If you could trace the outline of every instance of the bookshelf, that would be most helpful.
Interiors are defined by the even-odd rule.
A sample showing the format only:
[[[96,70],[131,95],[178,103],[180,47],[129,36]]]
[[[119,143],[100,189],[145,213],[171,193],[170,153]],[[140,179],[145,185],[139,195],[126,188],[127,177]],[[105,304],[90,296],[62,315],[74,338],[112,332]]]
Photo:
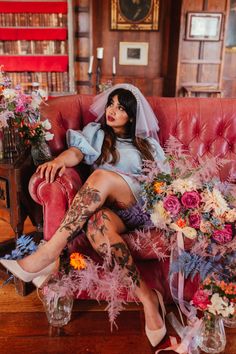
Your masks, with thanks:
[[[38,0],[32,1],[27,0],[15,1],[9,0],[7,1],[0,1],[0,64],[4,66],[4,70],[12,80],[13,85],[22,84],[28,84],[31,82],[39,82],[40,85],[47,86],[50,95],[56,95],[64,93],[75,93],[74,72],[74,60],[73,5],[73,0],[60,0],[42,1]]]

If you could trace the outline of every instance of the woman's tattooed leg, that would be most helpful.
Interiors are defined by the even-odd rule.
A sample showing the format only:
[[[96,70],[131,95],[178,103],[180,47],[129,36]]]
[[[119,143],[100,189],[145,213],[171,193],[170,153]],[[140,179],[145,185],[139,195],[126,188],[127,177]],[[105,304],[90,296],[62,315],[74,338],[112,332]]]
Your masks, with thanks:
[[[69,242],[76,236],[78,232],[83,226],[89,218],[101,205],[101,198],[100,193],[98,190],[91,187],[86,183],[76,195],[73,201],[60,226],[59,231],[65,230],[69,232],[68,241]]]
[[[111,219],[113,214],[110,210],[106,209],[102,209],[95,213],[89,220],[87,227],[87,236],[91,244],[98,254],[107,262],[113,267],[115,262],[119,264],[121,268],[125,270],[127,274],[138,287],[140,283],[140,275],[137,268],[134,263],[133,259],[128,248],[126,244],[118,233],[114,229],[114,224]]]

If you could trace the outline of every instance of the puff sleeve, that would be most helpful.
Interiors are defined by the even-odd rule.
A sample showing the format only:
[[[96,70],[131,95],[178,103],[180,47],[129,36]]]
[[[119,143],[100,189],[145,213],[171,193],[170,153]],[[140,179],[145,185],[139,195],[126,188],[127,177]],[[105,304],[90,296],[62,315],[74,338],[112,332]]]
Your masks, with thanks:
[[[170,172],[170,168],[169,164],[166,160],[166,157],[164,152],[162,148],[158,142],[154,138],[148,137],[150,138],[147,138],[150,144],[152,149],[152,153],[155,161],[159,161],[160,162],[160,166],[163,172],[168,173]]]
[[[67,143],[68,147],[75,147],[79,149],[83,153],[84,157],[84,162],[89,165],[91,165],[97,160],[101,153],[101,150],[104,138],[104,132],[101,128],[101,124],[92,122],[85,126],[82,131],[76,131],[69,128],[66,135]]]

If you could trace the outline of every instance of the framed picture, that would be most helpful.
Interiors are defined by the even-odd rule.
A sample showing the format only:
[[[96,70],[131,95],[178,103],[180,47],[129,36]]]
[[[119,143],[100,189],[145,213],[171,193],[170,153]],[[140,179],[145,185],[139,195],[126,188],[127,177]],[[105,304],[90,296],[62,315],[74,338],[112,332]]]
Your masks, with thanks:
[[[111,0],[111,29],[114,30],[159,30],[159,0]]]
[[[222,21],[223,13],[199,12],[189,12],[187,15],[186,38],[188,40],[192,40],[215,41],[219,41],[220,39]]]
[[[120,42],[119,47],[119,64],[122,65],[148,65],[148,43],[146,42]]]

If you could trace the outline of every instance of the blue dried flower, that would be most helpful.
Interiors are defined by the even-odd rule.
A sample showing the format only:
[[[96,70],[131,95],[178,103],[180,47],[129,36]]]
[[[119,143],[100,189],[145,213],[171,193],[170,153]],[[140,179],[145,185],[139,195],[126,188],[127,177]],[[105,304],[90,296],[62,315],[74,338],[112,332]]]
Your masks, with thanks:
[[[34,240],[32,235],[21,235],[16,241],[16,248],[10,252],[12,253],[4,256],[5,259],[14,259],[12,260],[20,259],[27,255],[29,255],[36,251],[37,250],[37,246]]]

